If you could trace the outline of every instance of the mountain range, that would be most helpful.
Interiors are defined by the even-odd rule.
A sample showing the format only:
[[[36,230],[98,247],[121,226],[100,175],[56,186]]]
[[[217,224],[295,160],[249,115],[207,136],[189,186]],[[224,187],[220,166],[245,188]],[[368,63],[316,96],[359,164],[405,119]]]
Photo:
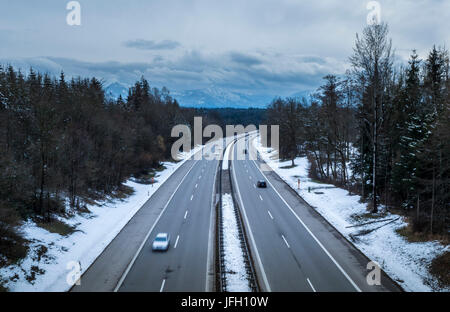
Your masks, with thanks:
[[[171,92],[171,96],[177,100],[181,106],[186,107],[219,108],[229,107],[232,108],[247,108],[251,107],[258,108],[264,108],[278,95],[270,95],[245,93],[230,91],[217,87],[209,87],[211,88],[193,90],[175,91]],[[121,95],[125,100],[128,94],[128,87],[120,83],[116,82],[109,85],[105,88],[107,95],[111,98],[116,99]],[[308,101],[311,91],[302,91],[291,95],[291,96],[300,98],[305,97]]]

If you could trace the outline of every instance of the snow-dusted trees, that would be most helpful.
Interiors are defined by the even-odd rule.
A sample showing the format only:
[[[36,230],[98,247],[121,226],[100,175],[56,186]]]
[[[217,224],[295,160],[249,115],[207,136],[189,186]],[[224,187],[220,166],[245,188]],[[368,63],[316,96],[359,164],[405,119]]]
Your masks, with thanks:
[[[418,195],[417,184],[417,175],[420,170],[420,163],[417,157],[418,148],[420,143],[424,138],[426,133],[425,124],[425,116],[422,107],[423,100],[420,75],[420,65],[421,61],[414,50],[409,61],[409,66],[406,70],[405,77],[401,76],[398,85],[397,95],[394,100],[394,116],[395,122],[391,131],[395,148],[393,156],[393,165],[392,184],[395,194],[402,200],[405,207],[416,204]]]
[[[417,156],[421,169],[416,176],[418,187],[418,197],[420,194],[420,206],[429,211],[429,231],[433,234],[435,222],[440,231],[448,226],[448,222],[450,206],[450,141],[449,122],[450,118],[449,99],[449,60],[448,51],[443,49],[436,49],[434,46],[425,63],[424,70],[423,87],[424,99],[421,113],[424,117],[423,121],[423,125],[425,133],[423,138],[418,143]]]
[[[348,180],[348,170],[347,165],[349,161],[351,144],[354,133],[350,128],[354,117],[354,110],[351,103],[347,102],[347,98],[353,98],[348,88],[352,83],[348,80],[342,80],[333,75],[328,75],[324,77],[325,83],[317,91],[313,98],[312,103],[308,104],[305,99],[301,100],[291,98],[283,99],[279,98],[274,100],[268,107],[267,115],[270,123],[280,125],[280,158],[291,160],[294,166],[294,159],[302,152],[306,150],[313,163],[312,173],[314,177],[334,183],[345,185]]]
[[[49,220],[52,213],[57,212],[64,208],[63,199],[68,198],[72,207],[77,208],[82,200],[94,197],[117,190],[125,179],[131,175],[143,174],[167,157],[170,141],[170,127],[175,122],[187,123],[177,102],[168,95],[168,91],[160,92],[156,89],[151,90],[146,80],[142,78],[131,90],[127,101],[120,99],[116,101],[106,99],[101,82],[96,79],[73,79],[68,82],[62,73],[58,80],[31,70],[26,76],[10,67],[0,69],[0,211],[1,216],[5,210],[11,210],[23,215],[37,215]]]
[[[267,112],[268,117],[272,125],[279,125],[280,127],[279,137],[280,143],[280,158],[291,160],[293,166],[295,165],[294,160],[297,156],[303,139],[302,132],[302,123],[301,116],[302,118],[303,107],[297,99],[291,98],[284,99],[278,98],[273,101],[268,107]]]
[[[434,47],[426,60],[422,62],[414,50],[404,75],[406,79],[398,81],[398,87],[396,105],[397,112],[394,125],[397,144],[393,148],[395,155],[393,165],[392,187],[395,192],[396,200],[400,202],[405,209],[414,211],[414,230],[433,232],[433,223],[437,222],[441,231],[448,217],[449,203],[449,160],[448,153],[450,138],[448,128],[449,121],[448,96],[448,52],[442,49],[438,50]],[[436,219],[436,212],[440,215]]]
[[[291,110],[287,100],[278,99],[269,106],[268,112],[269,122],[279,124],[281,136],[280,145],[282,158],[292,159],[294,153],[298,154],[299,146],[306,148],[311,164],[310,173],[313,177],[337,184],[343,184],[359,190],[364,200],[369,198],[372,212],[377,212],[380,203],[388,209],[392,207],[404,209],[411,218],[414,230],[427,233],[447,233],[450,215],[450,102],[449,55],[446,49],[433,47],[427,58],[422,61],[414,50],[406,67],[394,68],[387,24],[366,26],[361,37],[357,36],[353,54],[350,59],[353,68],[343,79],[330,75],[324,77],[325,82],[317,91],[310,104],[298,106],[297,117],[291,116],[296,110]],[[354,175],[349,178],[346,171],[349,161]]]

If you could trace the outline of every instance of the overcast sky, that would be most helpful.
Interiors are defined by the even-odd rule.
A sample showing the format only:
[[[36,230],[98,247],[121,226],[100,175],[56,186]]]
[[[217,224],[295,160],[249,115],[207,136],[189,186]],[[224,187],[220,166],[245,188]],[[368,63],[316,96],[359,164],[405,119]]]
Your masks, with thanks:
[[[285,95],[316,88],[323,76],[329,73],[342,74],[348,66],[348,58],[351,54],[356,32],[361,32],[366,23],[368,1],[358,0],[125,0],[81,0],[81,26],[69,26],[66,22],[68,0],[0,0],[0,63],[12,62],[26,68],[31,64],[35,67],[57,73],[61,68],[70,74],[103,78],[108,83],[117,81],[129,84],[143,74],[154,86],[165,86],[173,90],[186,90],[215,86],[236,91]],[[425,56],[433,44],[449,46],[450,40],[450,0],[381,0],[381,19],[389,24],[394,47],[399,58],[406,59],[411,49],[416,48],[421,56]]]

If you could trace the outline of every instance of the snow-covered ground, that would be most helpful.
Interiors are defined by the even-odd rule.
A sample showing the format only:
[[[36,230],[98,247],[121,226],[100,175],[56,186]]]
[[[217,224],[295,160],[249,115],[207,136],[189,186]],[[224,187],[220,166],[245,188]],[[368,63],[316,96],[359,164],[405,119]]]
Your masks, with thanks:
[[[450,291],[450,289],[439,289],[428,271],[428,267],[434,257],[450,249],[436,241],[421,243],[410,243],[395,231],[407,225],[403,219],[396,215],[384,212],[379,219],[363,219],[367,213],[366,204],[360,202],[360,195],[350,195],[348,191],[329,184],[315,183],[308,178],[309,163],[306,157],[300,157],[296,159],[294,168],[282,168],[291,166],[291,161],[281,162],[275,159],[276,151],[262,146],[259,137],[252,141],[263,158],[272,169],[304,198],[315,209],[370,259],[377,262],[384,271],[407,291]],[[350,227],[358,224],[385,219],[397,220],[387,225],[389,221],[373,223],[364,226]],[[352,236],[364,231],[374,230],[366,235]],[[298,190],[298,179],[300,179],[300,190]]]
[[[51,233],[30,221],[23,224],[20,229],[26,239],[30,240],[30,251],[26,258],[21,261],[16,265],[12,265],[0,269],[0,278],[10,291],[68,291],[72,286],[66,281],[68,276],[74,271],[74,264],[78,263],[81,268],[81,273],[85,271],[94,261],[141,207],[168,178],[192,155],[200,150],[203,146],[198,146],[189,152],[181,153],[177,159],[184,159],[178,163],[166,162],[162,164],[167,168],[158,173],[154,185],[148,185],[136,183],[131,180],[127,181],[125,185],[134,189],[134,194],[125,200],[108,200],[96,205],[88,205],[89,214],[78,214],[69,219],[59,219],[69,225],[76,226],[76,232],[64,237],[55,233]]]
[[[222,207],[223,229],[224,237],[224,258],[226,274],[226,283],[227,291],[232,292],[251,292],[250,288],[244,260],[245,258],[243,253],[239,236],[238,227],[231,194],[223,194],[222,199],[223,204]]]

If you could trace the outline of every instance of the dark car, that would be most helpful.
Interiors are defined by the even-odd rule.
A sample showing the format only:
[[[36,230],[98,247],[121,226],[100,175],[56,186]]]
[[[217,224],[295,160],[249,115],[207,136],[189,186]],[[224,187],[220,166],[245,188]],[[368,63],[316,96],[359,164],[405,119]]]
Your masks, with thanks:
[[[267,186],[266,181],[262,180],[259,180],[257,183],[257,187],[260,188],[267,188]]]

